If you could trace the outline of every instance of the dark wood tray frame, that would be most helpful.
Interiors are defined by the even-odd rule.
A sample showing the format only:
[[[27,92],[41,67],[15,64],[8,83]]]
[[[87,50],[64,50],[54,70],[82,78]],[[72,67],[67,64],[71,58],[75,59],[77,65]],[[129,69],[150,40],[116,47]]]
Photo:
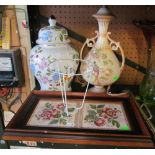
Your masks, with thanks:
[[[47,127],[39,127],[27,126],[25,125],[27,121],[30,117],[39,100],[45,98],[43,99],[50,98],[60,98],[62,93],[58,92],[42,91],[35,90],[30,93],[27,99],[4,130],[3,139],[6,140],[21,140],[19,141],[26,140],[35,141],[42,142],[40,141],[49,142],[60,143],[77,144],[98,145],[115,146],[119,146],[140,147],[149,148],[154,147],[151,136],[139,111],[136,105],[134,98],[132,94],[125,95],[120,97],[112,97],[105,94],[91,93],[87,93],[87,99],[100,100],[121,101],[123,102],[123,106],[131,127],[131,131],[122,131],[104,130],[76,128],[69,128]],[[83,98],[84,93],[80,92],[67,92],[67,98],[78,99]]]

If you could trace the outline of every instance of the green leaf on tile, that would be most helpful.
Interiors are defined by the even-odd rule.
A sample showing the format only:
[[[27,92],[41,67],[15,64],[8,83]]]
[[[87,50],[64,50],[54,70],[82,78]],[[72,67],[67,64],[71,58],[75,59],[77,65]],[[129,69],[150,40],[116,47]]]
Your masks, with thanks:
[[[95,109],[96,111],[96,105],[94,105],[90,104],[91,109]]]
[[[102,108],[106,105],[97,105],[97,108]]]
[[[55,119],[49,122],[51,123],[48,124],[57,124],[59,122],[58,119]]]
[[[67,120],[62,118],[60,118],[60,124],[66,125],[67,124]]]
[[[67,113],[63,112],[62,115],[62,116],[67,117]]]
[[[112,120],[112,125],[117,127],[118,129],[120,127],[120,123],[118,121],[114,120]]]
[[[97,114],[96,111],[92,110],[88,110],[88,115],[96,115]]]
[[[76,108],[68,108],[68,112],[73,112],[75,109]]]

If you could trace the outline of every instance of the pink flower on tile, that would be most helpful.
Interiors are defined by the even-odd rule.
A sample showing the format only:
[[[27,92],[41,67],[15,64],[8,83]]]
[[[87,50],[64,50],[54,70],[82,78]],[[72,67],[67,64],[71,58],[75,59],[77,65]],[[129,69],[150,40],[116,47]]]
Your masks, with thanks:
[[[106,107],[107,108],[103,108],[103,113],[107,115],[109,117],[113,118],[114,119],[118,118],[118,115],[120,111],[119,110]]]
[[[40,116],[43,120],[50,120],[51,118],[55,118],[57,114],[58,114],[61,112],[56,109],[54,109],[50,110],[46,109],[44,110],[43,111]]]
[[[63,103],[59,104],[57,106],[58,109],[64,109],[64,107],[65,107]]]
[[[56,109],[54,109],[52,110],[53,116],[57,115],[58,112],[60,112]]]
[[[106,120],[102,118],[98,118],[94,123],[95,123],[95,125],[100,127],[101,126],[105,125],[106,124]]]
[[[51,120],[49,119],[53,118],[53,112],[50,110],[44,110],[40,116],[41,116],[43,120]]]
[[[103,111],[100,115],[100,117],[105,118],[103,119],[108,119],[108,117]]]

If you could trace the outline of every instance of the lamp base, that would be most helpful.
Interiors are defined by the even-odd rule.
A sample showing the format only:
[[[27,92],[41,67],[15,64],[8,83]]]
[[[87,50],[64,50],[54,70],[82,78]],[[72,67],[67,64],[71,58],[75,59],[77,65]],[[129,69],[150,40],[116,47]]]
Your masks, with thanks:
[[[89,92],[100,93],[105,93],[106,91],[106,89],[102,86],[95,86],[91,88],[87,91]]]

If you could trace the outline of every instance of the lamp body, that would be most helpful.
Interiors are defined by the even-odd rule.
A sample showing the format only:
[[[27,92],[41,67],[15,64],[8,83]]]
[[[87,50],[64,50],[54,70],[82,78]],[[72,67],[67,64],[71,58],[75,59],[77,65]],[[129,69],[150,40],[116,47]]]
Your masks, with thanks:
[[[81,50],[81,59],[82,57],[82,53],[85,45],[89,46],[87,47],[92,47],[91,49],[85,57],[84,60],[89,61],[89,63],[82,63],[81,66],[80,70],[85,80],[95,86],[88,91],[97,92],[104,92],[105,90],[104,86],[106,86],[110,85],[119,79],[122,70],[124,65],[124,54],[122,49],[119,43],[117,43],[111,39],[110,40],[109,34],[111,34],[107,32],[110,20],[111,20],[112,16],[108,15],[103,15],[99,13],[98,13],[94,15],[93,15],[97,20],[98,22],[99,30],[97,33],[96,37],[95,37],[91,39],[87,39],[86,43],[83,46]],[[119,47],[121,49],[122,57],[122,64],[121,66],[119,62],[113,51],[114,50],[118,50]],[[92,72],[91,75],[87,73]],[[101,8],[104,9],[106,8]]]

